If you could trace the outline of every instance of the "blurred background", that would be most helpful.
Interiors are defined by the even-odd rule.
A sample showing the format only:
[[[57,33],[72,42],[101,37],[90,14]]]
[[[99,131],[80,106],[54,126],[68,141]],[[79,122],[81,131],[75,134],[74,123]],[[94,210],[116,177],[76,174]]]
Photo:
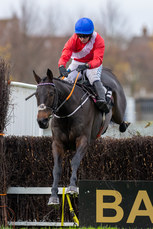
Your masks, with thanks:
[[[32,0],[6,0],[1,2],[0,13],[0,56],[10,63],[11,67],[11,80],[26,83],[35,84],[33,77],[32,70],[34,70],[41,76],[45,75],[47,68],[51,69],[55,77],[59,77],[58,66],[58,61],[65,43],[74,32],[74,26],[76,21],[82,17],[88,17],[92,19],[95,25],[95,30],[104,38],[106,47],[105,52],[103,66],[110,68],[117,77],[123,86],[128,100],[128,115],[130,121],[153,120],[153,15],[152,17],[153,4],[153,0],[130,0],[126,1],[118,0],[39,0],[36,1]]]

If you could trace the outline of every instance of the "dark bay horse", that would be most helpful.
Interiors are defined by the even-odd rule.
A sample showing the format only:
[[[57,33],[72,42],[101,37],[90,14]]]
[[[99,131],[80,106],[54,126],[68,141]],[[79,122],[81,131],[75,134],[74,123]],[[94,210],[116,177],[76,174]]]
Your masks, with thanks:
[[[54,161],[53,176],[53,184],[48,204],[59,204],[58,191],[58,184],[62,171],[62,158],[65,150],[69,149],[76,152],[71,162],[72,172],[70,180],[70,184],[66,191],[69,193],[77,193],[77,188],[76,184],[77,178],[77,171],[81,161],[87,150],[88,145],[96,139],[100,129],[102,128],[102,133],[104,133],[109,125],[110,121],[117,123],[121,132],[125,131],[128,125],[124,121],[124,117],[126,106],[126,99],[121,85],[111,71],[107,69],[103,69],[102,78],[103,84],[111,88],[114,102],[114,105],[110,112],[105,115],[105,119],[103,118],[103,114],[96,106],[88,93],[83,90],[80,86],[76,85],[71,97],[70,95],[73,85],[65,81],[53,77],[52,71],[48,69],[45,77],[41,78],[33,71],[35,79],[38,84],[36,92],[38,111],[37,120],[40,128],[48,128],[50,116],[53,116],[51,124],[52,134],[53,140],[52,145],[52,149]]]

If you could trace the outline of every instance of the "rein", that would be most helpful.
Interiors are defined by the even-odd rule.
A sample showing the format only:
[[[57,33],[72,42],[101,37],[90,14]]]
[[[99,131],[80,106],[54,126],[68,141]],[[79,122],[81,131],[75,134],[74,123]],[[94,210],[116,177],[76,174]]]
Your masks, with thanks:
[[[67,97],[66,100],[68,100],[71,96],[73,92],[77,82],[80,72],[78,72],[77,76],[74,83],[73,87],[70,93]]]
[[[67,97],[59,106],[56,110],[56,114],[62,106],[67,102],[65,101],[68,101],[72,95],[77,82],[80,72],[79,71],[75,80],[74,84],[70,93]]]
[[[55,118],[65,118],[70,117],[76,113],[87,101],[89,98],[89,96],[87,97],[86,98],[75,110],[71,113],[65,116],[59,116],[55,114],[54,115]],[[85,96],[87,94],[86,92]]]
[[[56,114],[63,105],[69,100],[73,93],[79,76],[80,72],[78,72],[77,76],[74,83],[71,91],[64,101],[57,107],[58,101],[58,92],[56,87],[54,83],[49,83],[51,82],[45,83],[39,83],[36,87],[49,85],[54,87],[54,92],[55,98],[53,102],[53,107],[51,108],[52,107],[47,107],[43,104],[39,106],[39,110],[45,110],[46,108],[52,110],[54,114],[53,116],[57,118],[63,118],[70,117],[76,113],[86,102],[88,100],[89,96],[87,96],[85,100],[71,113],[65,116],[60,116],[56,115]],[[86,92],[81,99],[87,94]],[[50,119],[52,116],[51,114]]]

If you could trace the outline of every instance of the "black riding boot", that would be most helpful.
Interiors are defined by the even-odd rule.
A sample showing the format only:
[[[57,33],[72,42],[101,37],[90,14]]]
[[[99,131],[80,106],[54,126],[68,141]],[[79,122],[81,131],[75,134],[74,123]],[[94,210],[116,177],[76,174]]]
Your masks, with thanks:
[[[93,84],[95,91],[97,95],[97,99],[96,104],[100,110],[105,111],[103,112],[107,113],[109,112],[109,108],[106,101],[105,97],[105,93],[102,82],[100,81],[95,81]]]

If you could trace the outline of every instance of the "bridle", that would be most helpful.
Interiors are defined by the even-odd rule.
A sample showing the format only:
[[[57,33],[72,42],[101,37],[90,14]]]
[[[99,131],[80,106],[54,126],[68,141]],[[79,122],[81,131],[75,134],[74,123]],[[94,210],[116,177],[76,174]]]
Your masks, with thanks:
[[[38,112],[39,110],[43,110],[48,109],[52,111],[54,117],[57,118],[65,118],[70,117],[76,113],[87,101],[89,97],[89,94],[85,99],[74,111],[67,115],[63,116],[58,116],[57,113],[62,106],[69,100],[67,99],[69,96],[58,106],[58,91],[54,83],[41,83],[37,85],[37,87],[42,86],[50,85],[50,86],[54,87],[54,96],[55,96],[54,98],[52,107],[49,107],[43,104],[40,104],[38,108]],[[84,96],[88,94],[89,93],[86,93],[82,96],[81,101],[84,97]],[[49,118],[50,118],[53,116],[51,115]]]
[[[48,85],[53,87],[54,89],[54,98],[53,102],[52,107],[47,106],[43,104],[40,104],[38,107],[38,111],[41,110],[49,109],[50,110],[54,113],[56,113],[57,108],[58,104],[58,91],[54,83],[47,82],[49,83],[40,83],[36,86],[39,87],[40,86],[44,86]]]
[[[86,93],[82,96],[81,101],[84,97],[84,96],[88,95],[85,99],[74,111],[67,115],[63,116],[58,116],[57,113],[62,106],[68,101],[73,93],[75,87],[80,73],[79,71],[78,74],[75,80],[74,84],[70,93],[62,103],[58,106],[58,91],[55,84],[50,82],[42,82],[37,85],[37,89],[40,86],[44,86],[48,85],[54,87],[54,98],[53,102],[52,107],[47,106],[44,104],[40,104],[38,107],[38,111],[44,110],[46,109],[51,110],[52,114],[54,114],[49,117],[49,118],[53,118],[51,117],[53,116],[57,118],[63,118],[70,117],[76,113],[87,101],[90,96],[89,93]],[[24,99],[26,100],[30,99],[32,96],[36,95],[36,92],[35,92],[26,98]],[[73,72],[75,70],[74,68]]]

